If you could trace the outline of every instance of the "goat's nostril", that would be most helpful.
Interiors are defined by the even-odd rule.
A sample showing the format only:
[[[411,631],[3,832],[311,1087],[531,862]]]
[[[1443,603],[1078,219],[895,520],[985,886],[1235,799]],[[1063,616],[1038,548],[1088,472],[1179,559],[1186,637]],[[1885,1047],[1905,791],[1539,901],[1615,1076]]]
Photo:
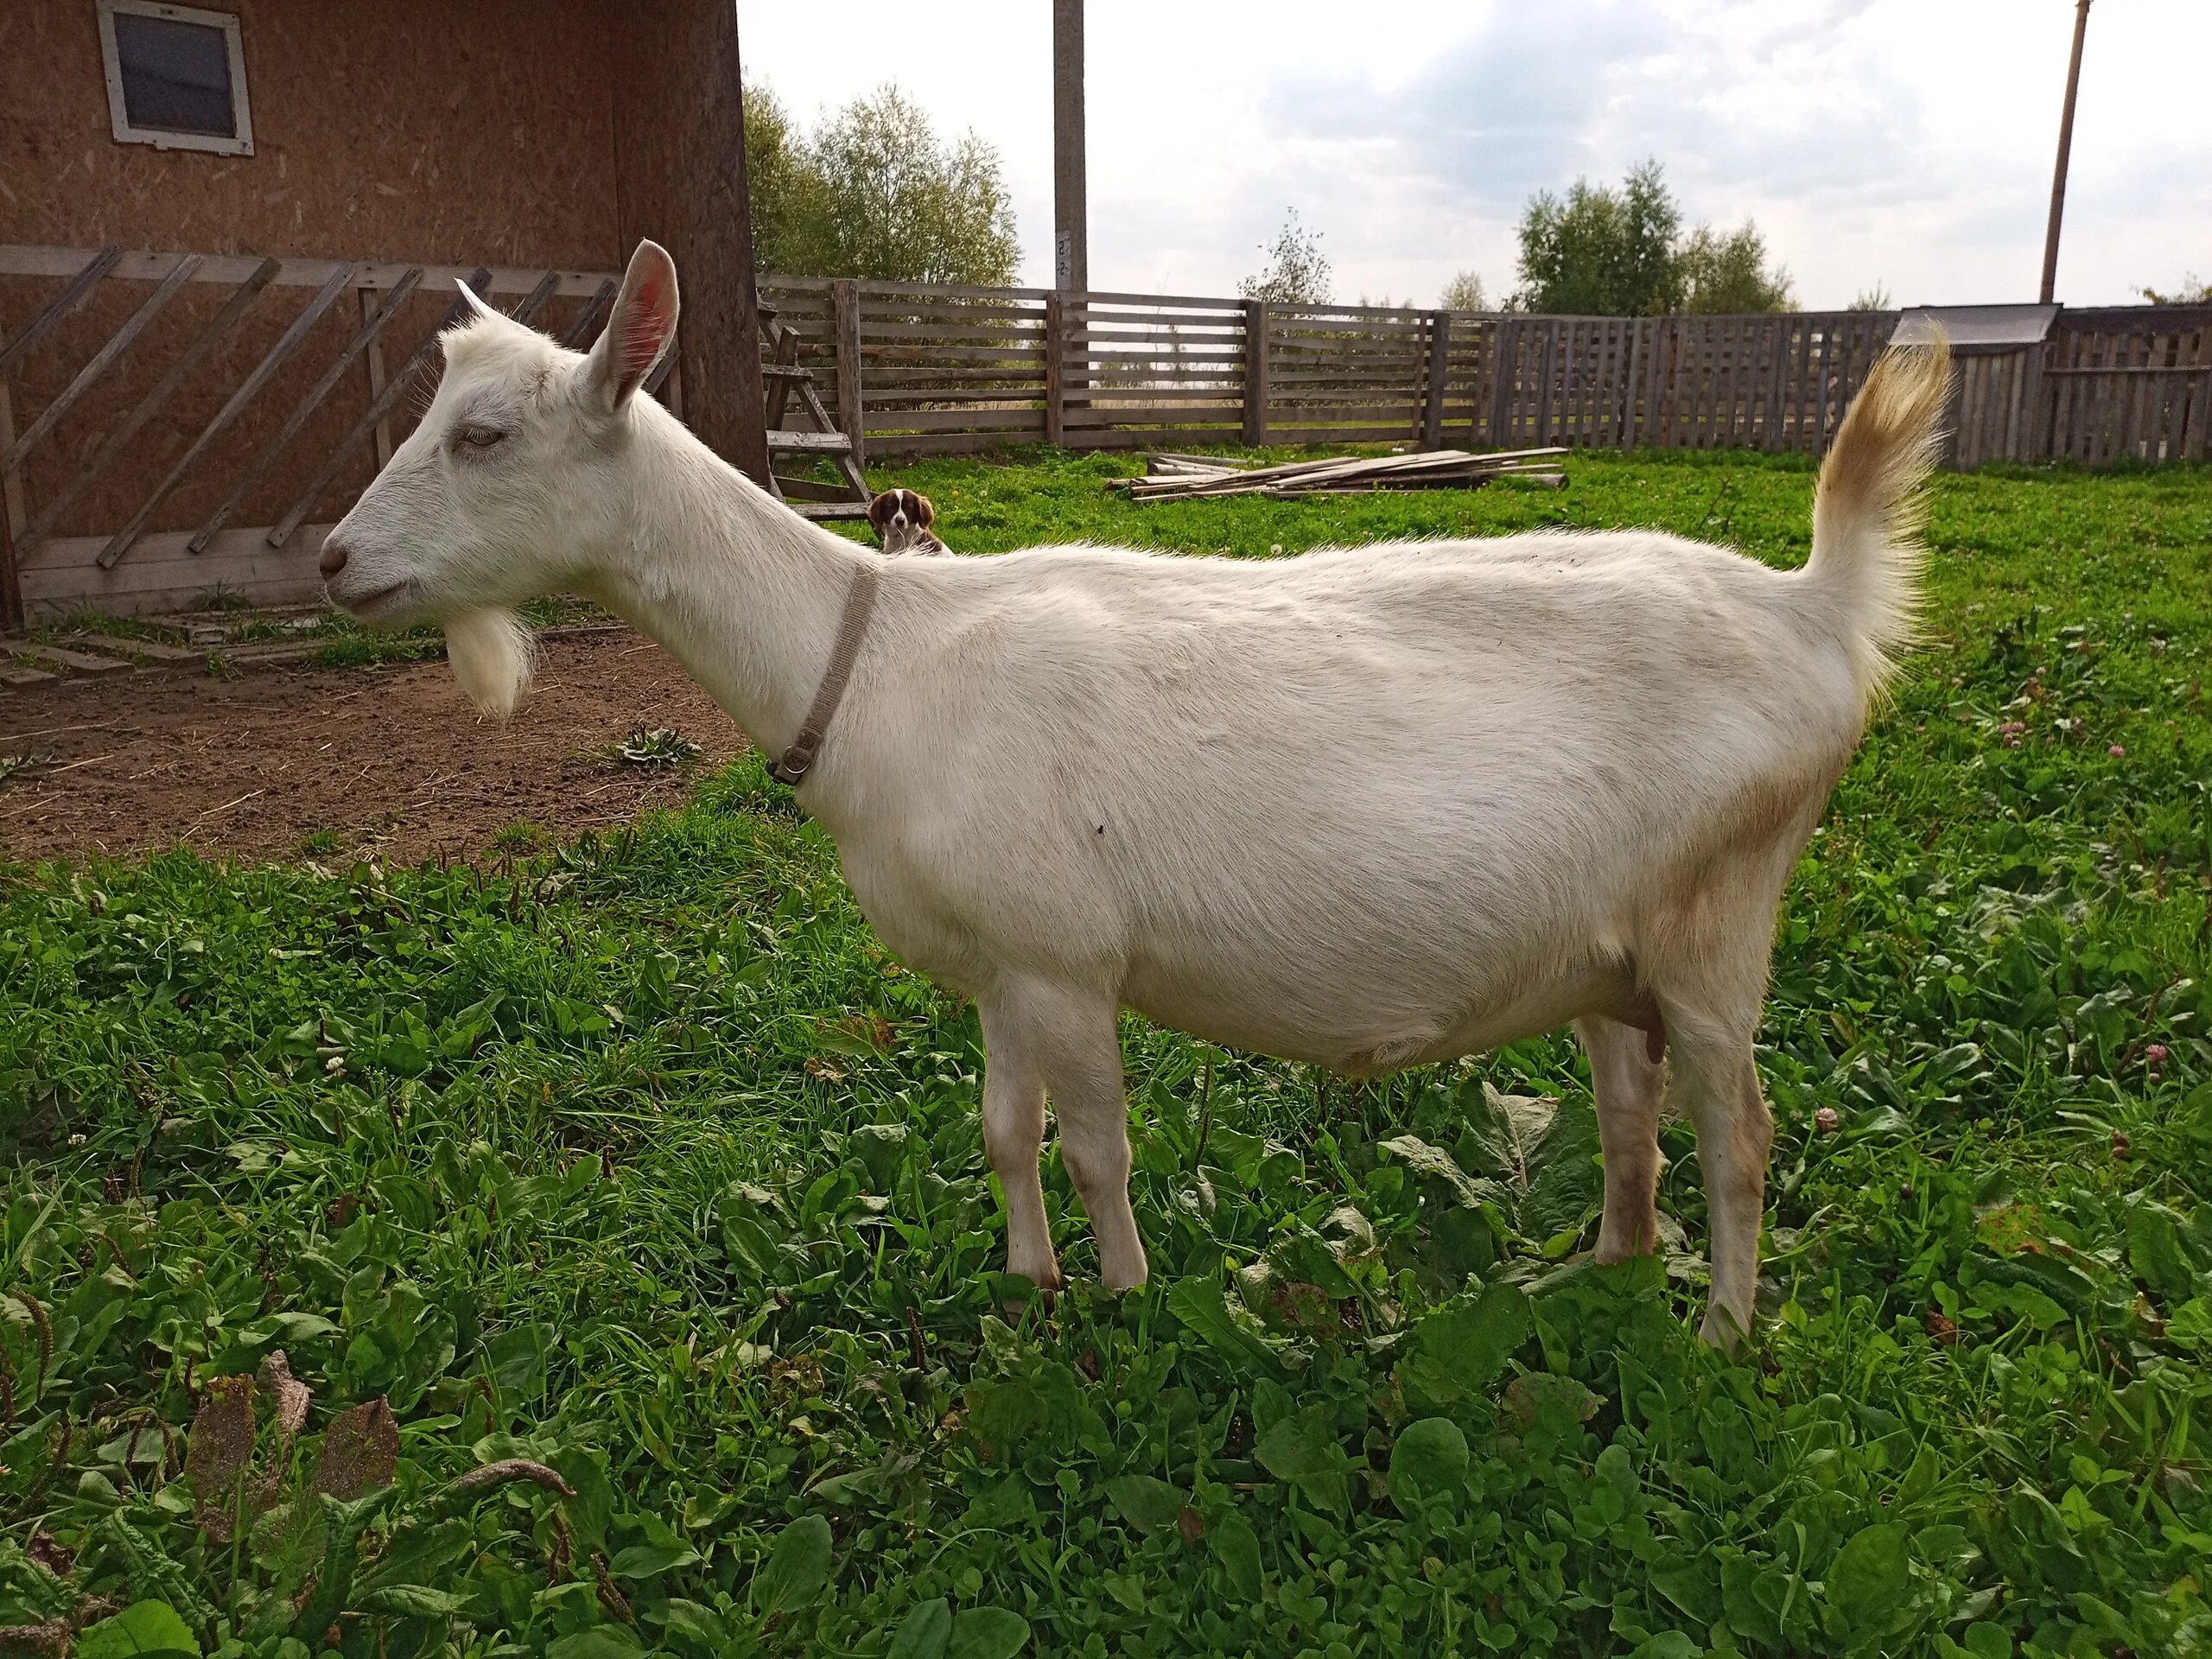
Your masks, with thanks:
[[[326,539],[319,563],[320,573],[327,579],[334,577],[341,572],[346,565],[349,556],[348,550],[334,539]]]

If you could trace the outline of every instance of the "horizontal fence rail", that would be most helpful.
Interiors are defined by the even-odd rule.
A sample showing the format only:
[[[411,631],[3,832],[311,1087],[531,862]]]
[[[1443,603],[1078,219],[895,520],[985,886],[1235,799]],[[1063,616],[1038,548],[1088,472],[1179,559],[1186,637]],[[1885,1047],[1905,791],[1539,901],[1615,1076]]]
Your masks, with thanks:
[[[828,420],[851,461],[969,453],[1039,442],[1081,449],[1372,442],[1490,450],[1564,446],[1821,452],[1903,314],[1892,311],[1625,318],[1281,304],[1245,299],[766,276],[759,287],[781,324],[770,373],[772,424]],[[19,626],[26,610],[171,608],[211,594],[271,602],[314,597],[321,537],[402,442],[435,381],[437,332],[461,315],[460,283],[574,346],[589,344],[619,283],[613,272],[0,245],[0,626]],[[2204,460],[2212,422],[2212,306],[2062,309],[2033,344],[1960,350],[1948,463]],[[800,433],[779,452],[810,454]],[[821,397],[789,397],[796,376]],[[660,390],[680,413],[681,385]]]

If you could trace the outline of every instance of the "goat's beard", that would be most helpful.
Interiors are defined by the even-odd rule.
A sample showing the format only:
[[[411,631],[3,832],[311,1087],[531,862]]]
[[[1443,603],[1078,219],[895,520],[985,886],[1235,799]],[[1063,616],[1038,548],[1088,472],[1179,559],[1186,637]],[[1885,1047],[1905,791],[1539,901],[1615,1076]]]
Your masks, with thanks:
[[[457,615],[445,623],[448,661],[462,691],[481,713],[503,720],[510,716],[531,677],[534,657],[532,637],[518,615],[505,610],[486,610]]]

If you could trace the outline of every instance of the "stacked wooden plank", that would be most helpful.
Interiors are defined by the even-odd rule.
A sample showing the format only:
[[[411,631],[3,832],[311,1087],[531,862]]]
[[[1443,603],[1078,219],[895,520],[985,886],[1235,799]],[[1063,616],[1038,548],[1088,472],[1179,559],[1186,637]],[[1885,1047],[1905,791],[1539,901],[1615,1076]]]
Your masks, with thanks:
[[[1134,500],[1145,501],[1247,494],[1287,499],[1323,493],[1478,487],[1499,478],[1515,478],[1546,487],[1563,487],[1562,448],[1546,448],[1484,454],[1457,450],[1434,450],[1371,457],[1335,457],[1261,466],[1221,457],[1161,454],[1150,456],[1146,477],[1109,480],[1109,488],[1127,490]]]

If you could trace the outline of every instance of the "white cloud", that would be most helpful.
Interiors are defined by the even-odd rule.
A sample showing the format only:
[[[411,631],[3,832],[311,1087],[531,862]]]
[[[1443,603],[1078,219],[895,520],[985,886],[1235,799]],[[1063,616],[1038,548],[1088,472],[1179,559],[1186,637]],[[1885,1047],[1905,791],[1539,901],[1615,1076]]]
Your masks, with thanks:
[[[1454,270],[1475,267],[1495,294],[1512,284],[1515,219],[1529,194],[1660,158],[1691,220],[1757,219],[1807,305],[1837,305],[1878,281],[1904,301],[2031,297],[2037,276],[2073,6],[2062,0],[1516,0],[1509,3],[1232,4],[1224,0],[1091,0],[1088,23],[1091,268],[1096,286],[1202,294],[1230,293],[1291,205],[1325,236],[1340,293],[1430,301]],[[2198,68],[2212,48],[2212,8],[2199,0],[2107,0],[2090,18],[2060,276],[2060,296],[2082,304],[2125,301],[2136,285],[2212,273],[2212,135],[2202,120]],[[1052,232],[1049,7],[1041,0],[847,0],[832,9],[746,2],[740,16],[747,73],[767,79],[802,118],[895,79],[954,130],[971,127],[1001,149],[1020,227],[1026,281],[1049,281]]]

